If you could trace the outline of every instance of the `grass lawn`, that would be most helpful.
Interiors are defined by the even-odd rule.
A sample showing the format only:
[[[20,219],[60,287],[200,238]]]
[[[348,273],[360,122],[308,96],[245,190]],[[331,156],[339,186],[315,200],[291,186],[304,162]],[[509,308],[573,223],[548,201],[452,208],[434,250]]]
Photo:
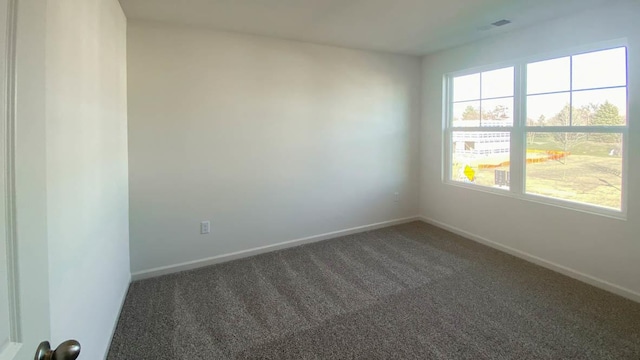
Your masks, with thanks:
[[[526,192],[530,193],[603,206],[619,209],[621,208],[622,164],[620,157],[607,157],[584,155],[569,155],[564,164],[558,161],[550,161],[532,164],[527,164]]]
[[[570,151],[570,155],[560,160],[548,160],[543,162],[526,164],[526,192],[528,193],[619,209],[621,208],[622,168],[622,158],[618,156],[609,156],[611,149],[616,148],[617,144],[588,142],[575,145]],[[508,153],[491,157],[472,157],[457,156],[452,170],[454,180],[467,181],[462,173],[465,165],[471,166],[475,172],[475,178],[473,183],[484,186],[495,187],[495,170],[510,170],[508,165],[495,168],[481,168],[480,164],[499,164],[509,160]],[[546,139],[529,143],[529,150],[562,150],[557,144]],[[531,158],[538,156],[535,152],[531,152]]]

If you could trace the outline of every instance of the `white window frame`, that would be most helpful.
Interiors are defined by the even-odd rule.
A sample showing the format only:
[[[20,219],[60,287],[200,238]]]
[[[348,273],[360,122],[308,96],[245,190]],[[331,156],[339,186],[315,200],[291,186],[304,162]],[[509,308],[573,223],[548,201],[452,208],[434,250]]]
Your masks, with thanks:
[[[443,89],[443,114],[442,125],[443,132],[442,155],[442,182],[448,185],[540,203],[623,220],[627,219],[627,182],[629,158],[629,124],[632,118],[629,106],[629,83],[628,64],[629,48],[627,39],[616,39],[561,51],[534,56],[444,74]],[[627,49],[627,120],[625,126],[526,126],[526,113],[527,86],[526,79],[527,64],[586,53],[607,50],[622,47]],[[592,204],[578,202],[540,195],[526,193],[526,132],[558,133],[563,132],[579,132],[618,133],[622,135],[622,166],[621,211]],[[457,77],[495,70],[514,66],[514,112],[513,127],[453,127],[453,79]],[[455,131],[509,132],[511,141],[510,152],[510,189],[488,187],[452,180],[453,132]]]

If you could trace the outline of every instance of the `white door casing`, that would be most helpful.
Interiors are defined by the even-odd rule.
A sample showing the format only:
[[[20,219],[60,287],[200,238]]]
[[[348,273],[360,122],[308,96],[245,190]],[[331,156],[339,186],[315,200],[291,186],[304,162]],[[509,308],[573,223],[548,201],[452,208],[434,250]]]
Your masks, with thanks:
[[[7,179],[11,170],[8,162],[9,158],[9,145],[7,140],[8,124],[6,120],[7,105],[4,100],[0,105],[0,114],[4,118],[3,125],[0,129],[0,137],[3,145],[0,149],[0,165],[3,170],[0,176],[0,189],[3,189],[3,195],[0,204],[0,247],[0,253],[6,256],[0,256],[0,295],[0,350],[9,352],[8,347],[12,346],[11,342],[15,316],[13,303],[14,285],[9,281],[15,277],[10,271],[14,269],[11,263],[13,251],[11,247],[13,243],[12,230],[8,225],[12,223],[7,217],[11,213],[6,209],[11,206],[12,200],[8,197],[12,192],[8,187]],[[9,11],[7,0],[0,0],[0,69],[7,69],[7,34],[8,26],[7,16]],[[8,73],[3,70],[0,74],[0,99],[6,99]]]
[[[0,296],[0,360],[13,360],[32,359],[40,341],[48,339],[50,334],[49,291],[46,220],[45,83],[46,0],[0,0],[0,103],[1,143],[0,158],[2,200],[0,204],[0,251]]]

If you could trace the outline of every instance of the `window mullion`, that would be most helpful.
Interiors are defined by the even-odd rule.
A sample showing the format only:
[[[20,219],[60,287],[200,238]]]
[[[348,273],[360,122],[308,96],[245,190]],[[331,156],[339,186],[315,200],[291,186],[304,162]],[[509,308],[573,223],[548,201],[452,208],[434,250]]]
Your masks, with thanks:
[[[525,178],[526,146],[525,135],[526,117],[526,65],[519,63],[515,65],[514,74],[515,74],[514,99],[514,125],[511,134],[511,149],[510,190],[516,194],[523,194],[525,189]]]
[[[570,62],[570,67],[569,74],[570,78],[569,82],[570,86],[569,97],[569,126],[573,126],[573,115],[574,117],[573,110],[573,56],[569,56]]]
[[[445,133],[442,146],[442,152],[444,156],[444,161],[442,169],[443,180],[447,181],[452,179],[452,164],[453,154],[452,139],[453,133],[452,129],[453,125],[453,77],[449,77],[445,84],[447,92],[444,106],[446,106],[446,112],[444,120],[443,118]]]

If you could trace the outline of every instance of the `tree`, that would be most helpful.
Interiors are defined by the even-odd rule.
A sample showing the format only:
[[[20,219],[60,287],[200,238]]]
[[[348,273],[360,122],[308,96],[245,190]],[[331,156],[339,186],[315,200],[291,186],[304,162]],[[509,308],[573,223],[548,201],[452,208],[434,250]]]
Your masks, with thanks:
[[[567,161],[568,153],[577,145],[587,140],[584,133],[560,132],[562,133],[553,133],[553,137],[555,141],[562,149],[565,153],[565,156],[560,161],[565,165]],[[571,114],[572,112],[569,104],[566,104],[564,108],[550,120],[551,125],[560,126],[570,126],[571,122]],[[573,109],[575,113],[577,111]]]
[[[571,109],[569,104],[566,104],[560,111],[559,113],[558,113],[549,120],[550,124],[554,126],[570,126],[571,124]]]
[[[546,119],[544,115],[540,115],[540,116],[537,121],[535,121],[531,118],[527,118],[527,126],[544,126],[546,123]],[[527,132],[527,142],[528,144],[532,144],[535,142],[536,134],[535,132]]]
[[[599,107],[599,104],[589,103],[588,105],[584,105],[577,109],[574,108],[572,116],[572,120],[571,124],[574,126],[592,126],[595,113]],[[594,140],[592,134],[586,133],[586,141]]]
[[[624,118],[619,113],[618,107],[606,100],[605,103],[599,106],[595,112],[593,119],[593,125],[600,125],[607,126],[624,125]]]
[[[465,109],[462,115],[462,120],[480,120],[480,115],[478,109],[470,105],[465,108]]]
[[[580,122],[580,125],[595,126],[610,126],[623,125],[625,120],[623,116],[620,115],[618,107],[606,100],[603,104],[590,104],[582,108],[580,113],[582,118],[587,118],[586,122]],[[618,143],[620,140],[618,134],[591,134],[588,140],[606,143]]]
[[[594,116],[596,111],[598,110],[599,106],[598,104],[590,103],[591,104],[581,106],[580,108],[574,110],[573,114],[572,125],[577,126],[590,126],[594,125]]]
[[[483,119],[486,120],[504,120],[509,118],[510,117],[508,113],[509,112],[509,108],[505,106],[501,105],[497,105],[493,110],[489,111],[484,111],[483,114]]]
[[[624,125],[625,120],[624,116],[620,115],[620,111],[617,106],[614,105],[608,101],[605,101],[596,111],[593,117],[593,121],[594,125],[613,126],[620,125]],[[592,140],[607,143],[614,143],[619,144],[621,139],[619,134],[599,134]]]
[[[538,126],[544,126],[546,123],[546,117],[544,115],[540,115],[540,116],[537,123]]]
[[[526,125],[529,126],[544,126],[548,123],[546,123],[546,118],[544,115],[540,115],[540,117],[536,120],[535,120],[531,118],[527,118]]]

